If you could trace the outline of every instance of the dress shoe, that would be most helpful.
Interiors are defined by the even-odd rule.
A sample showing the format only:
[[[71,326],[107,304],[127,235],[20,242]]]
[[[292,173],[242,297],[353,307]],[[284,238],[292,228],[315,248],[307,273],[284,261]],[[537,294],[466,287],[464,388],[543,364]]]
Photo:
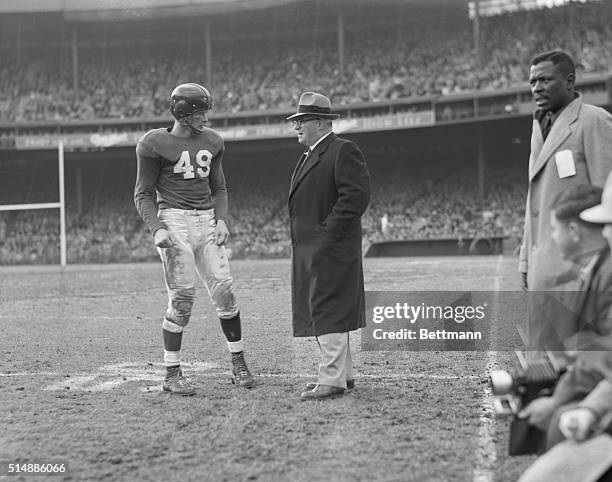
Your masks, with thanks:
[[[345,390],[343,388],[327,385],[318,385],[312,390],[308,390],[301,393],[300,398],[302,401],[309,400],[319,400],[323,399],[339,397],[343,395]]]
[[[347,386],[346,390],[347,392],[353,390],[355,386],[355,382],[353,378],[352,380],[347,380]],[[316,387],[317,383],[313,382],[311,382],[306,384],[306,390],[312,390]]]

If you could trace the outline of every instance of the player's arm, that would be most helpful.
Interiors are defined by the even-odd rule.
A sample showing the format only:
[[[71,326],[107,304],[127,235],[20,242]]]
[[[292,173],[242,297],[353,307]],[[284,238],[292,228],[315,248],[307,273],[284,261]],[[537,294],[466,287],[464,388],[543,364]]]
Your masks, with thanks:
[[[156,193],[156,185],[161,168],[161,161],[154,151],[146,142],[140,141],[137,146],[136,152],[137,156],[137,171],[136,182],[134,192],[134,200],[137,211],[150,231],[154,236],[156,245],[163,248],[172,246],[172,240],[170,234],[163,223],[159,219],[157,212],[157,206],[155,201]]]
[[[342,234],[350,223],[361,216],[367,207],[370,197],[370,191],[369,174],[363,154],[353,142],[346,142],[341,147],[334,168],[334,177],[337,193],[337,198],[331,212],[325,221],[326,229],[337,238],[341,238]]]
[[[211,195],[214,206],[216,222],[215,238],[217,245],[224,245],[229,239],[230,233],[226,223],[228,208],[228,199],[225,176],[222,167],[222,162],[224,151],[223,145],[222,147],[212,160],[209,181],[211,191]]]

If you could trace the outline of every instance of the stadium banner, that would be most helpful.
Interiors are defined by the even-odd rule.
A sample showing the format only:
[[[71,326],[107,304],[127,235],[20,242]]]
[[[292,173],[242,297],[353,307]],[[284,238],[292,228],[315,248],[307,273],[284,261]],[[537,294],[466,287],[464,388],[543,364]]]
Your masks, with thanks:
[[[102,149],[112,147],[134,147],[139,139],[144,135],[146,131],[123,131],[125,132],[70,133],[20,134],[15,137],[15,148],[21,150],[33,150],[56,149],[60,139],[63,140],[65,149]],[[396,130],[433,125],[435,120],[433,111],[422,111],[418,112],[406,112],[370,117],[364,117],[334,120],[334,130],[338,133],[348,133]],[[291,138],[295,136],[295,132],[290,123],[268,124],[227,127],[211,126],[227,141]]]
[[[498,351],[565,350],[598,351],[612,346],[612,338],[597,335],[599,325],[610,321],[597,318],[597,297],[587,297],[584,292],[566,291],[527,292],[523,291],[388,291],[367,291],[366,296],[366,327],[362,329],[361,342],[363,351]]]

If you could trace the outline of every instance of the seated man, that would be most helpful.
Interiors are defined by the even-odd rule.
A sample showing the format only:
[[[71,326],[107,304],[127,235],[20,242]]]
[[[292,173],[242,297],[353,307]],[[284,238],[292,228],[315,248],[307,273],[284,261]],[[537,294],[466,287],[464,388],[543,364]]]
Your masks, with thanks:
[[[607,351],[604,356],[607,369],[599,382],[595,384],[584,399],[575,404],[567,405],[555,413],[548,432],[548,439],[557,444],[535,461],[520,478],[518,482],[536,482],[552,480],[563,480],[567,482],[612,482],[612,408],[612,351]],[[597,367],[597,363],[583,363],[581,367],[574,367],[571,374],[580,383],[580,371],[588,378],[602,376],[601,366]],[[601,356],[604,352],[598,352]]]
[[[579,275],[571,303],[569,315],[560,320],[547,320],[551,323],[561,323],[568,325],[562,329],[564,334],[572,334],[563,338],[565,347],[576,357],[576,361],[562,377],[550,397],[541,397],[534,400],[519,413],[519,417],[527,418],[529,423],[547,432],[550,426],[551,419],[558,416],[563,406],[584,398],[604,376],[600,373],[594,373],[590,366],[595,352],[573,352],[579,349],[588,350],[590,344],[612,332],[612,319],[609,314],[612,303],[612,264],[610,260],[610,252],[602,236],[602,224],[598,224],[587,222],[580,218],[581,212],[598,204],[601,200],[602,192],[600,188],[586,185],[580,185],[562,192],[553,200],[551,215],[552,238],[564,259],[571,260],[579,271]],[[548,431],[546,449],[551,447],[562,439]]]
[[[587,351],[575,353],[576,360],[561,378],[552,396],[539,398],[523,410],[522,415],[528,416],[530,421],[544,427],[548,419],[547,439],[549,451],[538,459],[522,476],[519,482],[563,479],[567,481],[586,482],[612,482],[612,403],[612,337],[609,331],[609,315],[601,316],[593,323],[586,325],[570,341],[573,345]],[[602,234],[612,249],[612,176],[610,176],[603,191],[601,203],[579,213],[579,218],[584,221],[604,225]],[[608,284],[604,281],[607,277],[609,260],[595,270],[601,283],[595,285],[602,289]],[[594,286],[591,282],[582,287],[592,291]],[[605,310],[605,302],[600,309]]]
[[[606,351],[586,351],[578,354],[575,361],[561,378],[555,389],[553,396],[548,398],[555,400],[554,405],[555,409],[547,428],[547,450],[567,438],[577,441],[582,441],[592,434],[597,424],[607,425],[612,415],[612,350]]]

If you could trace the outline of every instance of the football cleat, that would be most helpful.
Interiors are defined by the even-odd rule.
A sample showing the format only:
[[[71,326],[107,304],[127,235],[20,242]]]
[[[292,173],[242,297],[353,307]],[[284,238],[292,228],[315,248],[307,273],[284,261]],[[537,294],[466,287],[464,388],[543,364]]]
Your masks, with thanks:
[[[180,369],[175,370],[177,371],[173,371],[166,376],[163,383],[163,391],[173,393],[179,395],[186,396],[195,395],[195,390],[191,384],[184,378]]]
[[[245,361],[243,351],[238,353],[232,353],[233,377],[233,382],[244,388],[251,388],[254,384],[254,379],[247,366]]]

